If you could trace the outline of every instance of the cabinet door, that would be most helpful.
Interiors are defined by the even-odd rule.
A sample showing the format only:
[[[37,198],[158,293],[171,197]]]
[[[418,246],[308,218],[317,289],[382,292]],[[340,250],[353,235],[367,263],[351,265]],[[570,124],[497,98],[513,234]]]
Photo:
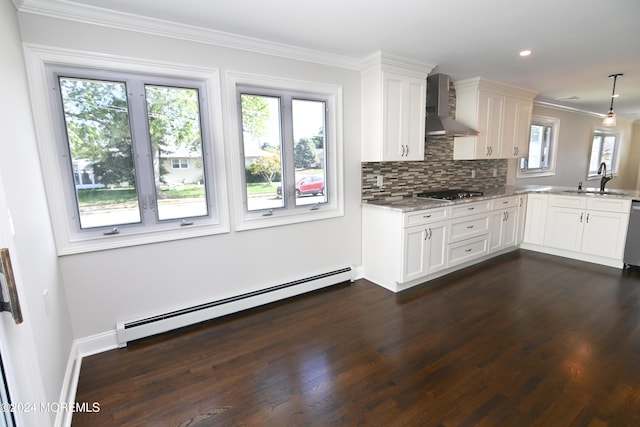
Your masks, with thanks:
[[[526,216],[523,220],[525,224],[524,231],[523,242],[538,245],[543,245],[546,225],[548,198],[547,194],[529,194],[527,197]]]
[[[626,233],[629,216],[623,213],[618,213],[599,211],[587,211],[586,215],[581,249],[583,253],[605,257],[609,258],[622,259],[626,240]]]
[[[386,72],[383,77],[383,128],[384,160],[424,160],[425,130],[426,81]]]
[[[515,158],[520,158],[527,157],[528,153],[530,137],[532,110],[533,106],[532,101],[524,100],[519,100],[518,103],[514,132],[515,144]]]
[[[490,93],[480,90],[478,98],[479,105],[478,116],[479,133],[476,148],[476,159],[489,158],[496,158],[500,157],[500,143],[502,131],[502,123],[504,104],[504,96]]]
[[[427,246],[425,242],[427,237],[427,230],[425,226],[417,226],[405,229],[403,234],[402,259],[402,269],[400,283],[402,283],[419,278],[425,275],[427,258],[426,253]]]
[[[524,234],[526,221],[525,222],[528,202],[528,198],[526,194],[518,196],[517,217],[517,222],[518,222],[516,234],[516,245],[520,245],[524,238]]]
[[[518,207],[513,207],[504,211],[505,213],[505,218],[503,223],[502,242],[502,248],[507,248],[515,246],[516,244],[518,232]]]
[[[403,160],[415,160],[424,161],[425,139],[425,125],[426,115],[425,111],[426,101],[426,80],[422,79],[408,78],[405,82],[405,103],[403,106],[403,118],[405,121],[403,125],[403,143],[407,145],[406,154]]]
[[[517,222],[517,206],[492,212],[491,217],[491,230],[489,242],[489,252],[492,252],[510,247],[515,246],[516,242],[517,230],[518,223]]]
[[[517,98],[509,97],[505,97],[501,149],[500,157],[505,158],[519,158],[527,156],[528,148],[532,107],[532,102]]]
[[[492,252],[501,249],[502,245],[504,230],[503,224],[505,217],[505,211],[500,210],[492,212],[490,220],[491,224],[491,228],[489,242],[489,252]]]
[[[383,160],[403,160],[406,148],[402,140],[402,131],[403,121],[402,117],[403,111],[403,80],[401,76],[388,73],[384,73],[383,78],[383,94],[382,98],[383,104],[383,142]]]
[[[544,237],[544,245],[556,248],[579,252],[581,249],[585,212],[582,210],[551,206],[547,210],[546,227]]]
[[[448,226],[447,222],[441,222],[428,225],[426,230],[427,234],[427,263],[425,273],[430,274],[440,271],[446,268],[447,260],[446,261],[447,249],[446,251]]]

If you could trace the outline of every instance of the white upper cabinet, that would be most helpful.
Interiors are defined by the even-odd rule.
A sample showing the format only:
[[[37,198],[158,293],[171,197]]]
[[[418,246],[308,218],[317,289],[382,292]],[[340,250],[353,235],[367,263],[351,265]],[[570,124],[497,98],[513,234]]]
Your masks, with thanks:
[[[454,159],[458,160],[504,158],[519,158],[527,155],[533,100],[537,92],[491,81],[479,77],[471,79],[455,82],[456,96],[456,120],[461,122],[479,131],[479,135],[475,136],[455,137],[454,142]]]
[[[361,73],[362,127],[362,161],[375,161],[424,160],[426,104],[426,77],[433,66],[378,52],[365,59]]]

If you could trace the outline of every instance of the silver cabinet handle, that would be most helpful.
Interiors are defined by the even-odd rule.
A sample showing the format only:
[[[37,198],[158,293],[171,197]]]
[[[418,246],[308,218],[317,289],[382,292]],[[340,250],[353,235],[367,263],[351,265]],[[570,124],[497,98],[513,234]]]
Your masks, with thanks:
[[[587,213],[586,219],[586,223],[589,223],[589,215],[591,214]]]
[[[581,213],[580,218],[580,222],[584,221],[583,220],[584,213]]]
[[[465,228],[470,229],[474,228],[474,225],[472,225],[468,226]]]
[[[466,249],[465,252],[471,252],[472,250],[472,248],[468,248],[470,249]]]

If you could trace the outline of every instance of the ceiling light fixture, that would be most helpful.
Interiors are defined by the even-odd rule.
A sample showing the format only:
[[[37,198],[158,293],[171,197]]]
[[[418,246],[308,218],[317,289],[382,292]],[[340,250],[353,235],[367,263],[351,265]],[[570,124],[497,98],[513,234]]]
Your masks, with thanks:
[[[615,94],[615,90],[616,82],[618,77],[624,75],[621,73],[609,75],[609,78],[614,78],[611,100],[610,108],[602,123],[603,126],[616,126],[616,116],[613,109],[614,98],[618,96]]]
[[[518,54],[522,57],[525,57],[531,55],[532,51],[527,49],[528,50],[523,50]]]

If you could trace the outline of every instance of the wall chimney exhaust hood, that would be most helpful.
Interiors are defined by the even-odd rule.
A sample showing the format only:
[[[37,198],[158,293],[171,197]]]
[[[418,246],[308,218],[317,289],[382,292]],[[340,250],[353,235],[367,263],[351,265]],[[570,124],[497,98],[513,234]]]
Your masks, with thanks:
[[[427,76],[426,121],[426,136],[477,136],[479,132],[453,119],[449,113],[449,90],[450,78],[447,74],[438,74]]]

